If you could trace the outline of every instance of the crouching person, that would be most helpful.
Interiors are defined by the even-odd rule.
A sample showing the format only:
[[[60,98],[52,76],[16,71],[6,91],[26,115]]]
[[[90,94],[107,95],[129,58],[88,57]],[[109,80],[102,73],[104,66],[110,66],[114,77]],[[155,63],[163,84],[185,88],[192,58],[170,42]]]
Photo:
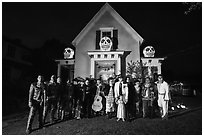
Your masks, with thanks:
[[[39,120],[39,128],[42,128],[43,126],[43,107],[45,92],[45,90],[43,82],[43,78],[40,74],[37,78],[37,82],[31,84],[29,92],[29,100],[28,105],[30,108],[30,110],[28,119],[27,124],[26,133],[29,134],[32,132],[32,125],[36,111],[38,111],[39,117],[38,122]]]

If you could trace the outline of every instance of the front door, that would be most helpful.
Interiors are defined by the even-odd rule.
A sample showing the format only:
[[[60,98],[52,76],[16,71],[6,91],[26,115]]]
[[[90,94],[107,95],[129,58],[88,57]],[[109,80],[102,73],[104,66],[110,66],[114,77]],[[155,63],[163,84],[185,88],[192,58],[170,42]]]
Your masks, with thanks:
[[[69,75],[69,71],[70,71],[68,66],[66,65],[65,65],[61,67],[61,75],[62,83],[65,84],[69,78],[70,76]]]
[[[116,66],[116,61],[110,61],[104,60],[102,61],[96,61],[95,64],[95,78],[98,78],[96,79],[100,78],[104,81],[108,80],[108,78],[112,76],[115,72]]]
[[[72,65],[62,65],[61,70],[61,75],[62,83],[65,84],[66,84],[67,80],[72,81],[74,77],[74,70],[73,72],[74,66]]]

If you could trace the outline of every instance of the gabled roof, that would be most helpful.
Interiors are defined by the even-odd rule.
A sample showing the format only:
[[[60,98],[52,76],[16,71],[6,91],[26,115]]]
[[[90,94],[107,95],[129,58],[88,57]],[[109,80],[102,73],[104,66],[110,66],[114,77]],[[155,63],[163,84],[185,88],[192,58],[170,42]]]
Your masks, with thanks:
[[[141,43],[143,42],[143,38],[126,22],[111,6],[107,3],[104,4],[104,5],[97,13],[89,22],[77,36],[72,42],[72,43],[74,46],[78,44],[82,39],[89,31],[94,25],[102,16],[106,11],[110,13],[110,15],[111,15],[125,28],[128,33],[130,33],[133,38]]]

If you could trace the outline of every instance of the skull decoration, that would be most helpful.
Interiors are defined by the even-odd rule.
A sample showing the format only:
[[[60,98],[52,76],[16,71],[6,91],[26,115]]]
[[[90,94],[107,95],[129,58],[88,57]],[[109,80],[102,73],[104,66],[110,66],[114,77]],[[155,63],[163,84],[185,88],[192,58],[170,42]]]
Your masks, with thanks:
[[[144,57],[154,57],[155,51],[153,47],[152,46],[149,46],[145,47],[143,51]]]
[[[111,39],[110,38],[105,36],[106,37],[101,38],[99,45],[100,45],[100,49],[103,51],[110,51],[111,48],[113,44]]]
[[[69,48],[65,48],[64,51],[64,59],[68,59],[73,58],[74,54],[74,50],[68,47]]]

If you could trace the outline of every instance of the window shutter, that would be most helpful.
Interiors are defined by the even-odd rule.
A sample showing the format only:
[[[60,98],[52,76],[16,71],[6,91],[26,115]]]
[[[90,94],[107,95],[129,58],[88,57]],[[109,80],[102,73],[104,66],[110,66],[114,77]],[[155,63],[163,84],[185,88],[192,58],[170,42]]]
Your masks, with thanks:
[[[100,36],[101,32],[100,30],[96,30],[96,46],[95,44],[96,48],[96,49],[100,49],[100,45],[99,44],[100,40]]]
[[[118,48],[118,31],[119,30],[115,29],[113,31],[113,40],[112,38],[113,42],[113,50],[119,49]]]

